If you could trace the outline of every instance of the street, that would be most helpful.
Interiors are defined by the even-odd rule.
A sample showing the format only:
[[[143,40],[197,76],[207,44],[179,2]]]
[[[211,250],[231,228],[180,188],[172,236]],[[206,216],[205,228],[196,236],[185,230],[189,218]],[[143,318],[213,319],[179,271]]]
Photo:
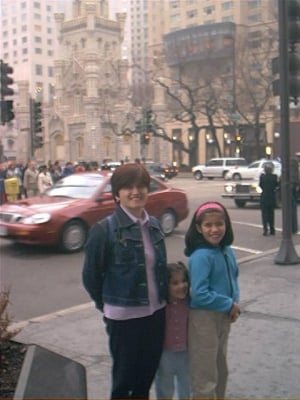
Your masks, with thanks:
[[[0,240],[1,266],[1,286],[10,289],[10,309],[15,321],[19,321],[36,317],[89,302],[89,298],[81,284],[81,275],[84,253],[82,252],[69,255],[59,253],[54,249],[17,245],[8,241]],[[174,234],[166,239],[167,248],[169,261],[186,260],[183,254],[184,244],[184,236],[194,212],[200,203],[210,200],[220,201],[226,206],[231,217],[235,238],[233,247],[239,260],[252,255],[260,254],[269,250],[279,248],[281,241],[281,210],[276,210],[275,224],[277,232],[275,236],[262,237],[261,217],[258,205],[250,205],[242,209],[237,209],[232,200],[221,199],[224,184],[224,180],[202,181],[196,181],[192,178],[183,178],[177,177],[169,181],[170,185],[182,188],[186,191],[189,199],[190,211],[189,217],[178,226]],[[293,242],[295,246],[300,244],[300,235],[293,235]]]

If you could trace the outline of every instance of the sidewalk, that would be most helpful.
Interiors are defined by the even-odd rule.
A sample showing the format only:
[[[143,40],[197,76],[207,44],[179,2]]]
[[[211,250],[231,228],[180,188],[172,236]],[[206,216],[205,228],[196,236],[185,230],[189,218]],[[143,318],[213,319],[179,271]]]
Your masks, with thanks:
[[[300,265],[288,266],[274,265],[274,253],[266,253],[262,255],[240,260],[240,278],[242,313],[238,322],[233,325],[230,337],[228,358],[230,373],[227,394],[228,398],[287,399],[300,399]],[[111,362],[107,346],[107,338],[100,314],[90,303],[22,323],[25,327],[15,339],[22,342],[38,344],[81,363],[86,367],[88,384],[88,399],[108,399],[110,391],[110,368]],[[300,245],[295,249],[300,255]]]

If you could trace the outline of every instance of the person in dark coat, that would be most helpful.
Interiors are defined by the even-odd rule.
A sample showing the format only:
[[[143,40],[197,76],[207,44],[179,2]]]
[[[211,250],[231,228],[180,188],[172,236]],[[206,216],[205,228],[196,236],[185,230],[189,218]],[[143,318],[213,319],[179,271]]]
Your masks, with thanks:
[[[264,173],[260,175],[259,185],[262,190],[260,202],[261,212],[262,216],[263,232],[264,237],[270,233],[270,235],[275,235],[274,220],[274,211],[276,204],[276,191],[279,186],[277,175],[273,173],[274,166],[272,162],[267,162],[264,167]]]

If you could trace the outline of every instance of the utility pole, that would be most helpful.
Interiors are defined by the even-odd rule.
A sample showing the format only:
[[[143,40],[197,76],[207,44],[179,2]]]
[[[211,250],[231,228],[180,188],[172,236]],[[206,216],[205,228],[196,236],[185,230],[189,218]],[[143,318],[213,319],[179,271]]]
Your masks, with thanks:
[[[281,120],[282,144],[281,152],[282,166],[281,188],[282,200],[282,240],[280,248],[274,260],[276,264],[283,265],[290,265],[300,263],[300,259],[296,253],[292,240],[292,199],[290,161],[290,154],[289,105],[291,95],[296,105],[298,101],[300,85],[297,86],[297,72],[300,72],[297,62],[298,57],[297,52],[297,46],[300,41],[300,25],[299,21],[300,15],[300,0],[278,0],[279,24],[279,59],[278,63],[280,76],[279,81],[280,106]],[[276,91],[276,83],[273,87]]]

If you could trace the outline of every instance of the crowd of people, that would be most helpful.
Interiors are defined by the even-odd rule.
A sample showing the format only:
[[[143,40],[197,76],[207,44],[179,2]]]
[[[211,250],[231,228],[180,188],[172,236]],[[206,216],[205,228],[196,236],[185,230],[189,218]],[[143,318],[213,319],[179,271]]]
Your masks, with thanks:
[[[0,204],[18,199],[32,197],[43,193],[60,179],[74,173],[78,173],[88,171],[92,171],[102,169],[97,162],[75,162],[67,161],[63,167],[60,161],[51,162],[50,160],[47,164],[38,165],[35,160],[30,160],[29,162],[25,163],[21,161],[10,160],[0,163]]]
[[[112,193],[117,206],[113,214],[99,221],[91,228],[86,245],[82,276],[84,287],[103,316],[109,340],[109,347],[112,358],[112,378],[111,399],[149,399],[151,385],[155,382],[157,399],[224,399],[228,373],[226,356],[230,327],[240,316],[238,274],[238,266],[232,247],[233,233],[229,215],[222,204],[215,202],[202,203],[194,213],[185,237],[185,248],[181,250],[188,258],[188,268],[183,262],[169,263],[163,234],[158,220],[145,211],[151,177],[143,165],[138,163],[128,163],[117,168],[111,178]]]

